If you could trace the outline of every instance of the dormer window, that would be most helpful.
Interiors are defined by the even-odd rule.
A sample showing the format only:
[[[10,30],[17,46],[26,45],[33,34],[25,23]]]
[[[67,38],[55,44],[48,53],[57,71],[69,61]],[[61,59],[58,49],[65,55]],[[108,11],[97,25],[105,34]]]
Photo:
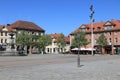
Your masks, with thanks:
[[[86,32],[87,30],[87,28],[80,28],[81,31]]]
[[[86,25],[82,25],[79,29],[84,32],[85,32],[89,29]]]
[[[86,29],[82,29],[83,32],[86,32]]]
[[[34,34],[34,32],[31,33]]]
[[[97,31],[100,31],[101,28],[99,27],[98,26]]]
[[[104,30],[111,30],[113,26],[111,25],[107,26],[104,26]]]
[[[112,28],[116,25],[110,21],[107,21],[104,25],[104,30],[112,30]]]

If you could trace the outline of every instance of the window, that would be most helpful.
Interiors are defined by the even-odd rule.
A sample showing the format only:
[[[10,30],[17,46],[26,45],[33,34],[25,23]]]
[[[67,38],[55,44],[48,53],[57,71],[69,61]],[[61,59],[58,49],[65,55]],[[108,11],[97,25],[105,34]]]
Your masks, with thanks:
[[[119,34],[117,33],[119,32],[114,32],[115,35]]]
[[[55,48],[53,48],[53,52],[55,52]]]
[[[1,43],[3,43],[3,39],[1,39]]]
[[[7,43],[7,39],[5,39],[5,43]]]
[[[104,26],[104,30],[111,30],[112,28],[112,26]]]
[[[112,26],[107,26],[108,30],[111,30],[112,28]]]
[[[1,36],[3,36],[3,32],[1,32]]]
[[[115,40],[116,44],[118,41],[118,39],[116,37]]]
[[[111,35],[111,32],[109,32],[109,35]]]
[[[47,48],[47,52],[49,53],[49,48]]]
[[[60,52],[59,48],[58,47],[58,52]]]
[[[7,36],[7,32],[5,32],[5,36]]]
[[[80,30],[84,31],[82,32],[86,32],[86,28]]]
[[[104,27],[104,30],[107,30],[107,27]]]
[[[30,34],[29,30],[27,33]]]
[[[100,27],[98,27],[97,30],[100,31]]]
[[[109,40],[110,44],[112,42],[110,37]]]
[[[34,32],[31,33],[34,34]]]

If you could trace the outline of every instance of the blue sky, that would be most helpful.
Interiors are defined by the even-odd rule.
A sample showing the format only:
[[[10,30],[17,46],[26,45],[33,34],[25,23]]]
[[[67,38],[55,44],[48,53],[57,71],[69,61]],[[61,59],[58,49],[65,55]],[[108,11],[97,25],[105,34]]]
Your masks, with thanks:
[[[89,19],[90,14],[90,10],[89,8],[91,4],[93,4],[95,12],[94,16],[95,22],[107,21],[108,20],[115,19],[120,20],[120,0],[0,0],[0,24],[6,24],[10,23],[10,24],[18,20],[22,20],[29,21],[33,22],[41,27],[45,30],[47,34],[56,33],[62,33],[66,35],[66,36],[68,35],[82,24],[86,24],[90,23],[90,17]]]

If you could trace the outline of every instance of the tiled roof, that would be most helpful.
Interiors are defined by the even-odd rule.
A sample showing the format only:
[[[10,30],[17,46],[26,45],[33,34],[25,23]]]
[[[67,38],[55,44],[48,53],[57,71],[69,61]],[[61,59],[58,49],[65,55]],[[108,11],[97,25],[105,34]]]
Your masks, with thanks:
[[[11,27],[7,26],[6,28],[7,28],[9,32],[16,32],[16,30]]]
[[[46,30],[44,30],[40,27],[32,22],[25,21],[19,20],[15,22],[9,26],[7,27],[10,29],[20,29],[29,30],[40,31],[44,32]]]
[[[120,20],[113,20],[111,21],[114,25],[115,23],[113,30],[115,30],[120,29]]]
[[[11,27],[7,27],[4,25],[0,25],[0,30],[4,29],[2,28],[7,28],[9,30],[7,31],[13,32],[17,32],[15,30],[10,28]]]
[[[62,33],[56,33],[54,34],[50,34],[51,36],[57,40],[58,38],[61,34]],[[70,37],[66,37],[64,38],[66,42],[70,42]]]
[[[0,31],[3,27],[3,25],[0,25]]]
[[[68,36],[69,37],[65,37],[65,41],[69,43],[70,43],[70,37]]]
[[[109,22],[113,25],[115,26],[111,29],[113,30],[117,30],[120,29],[120,20],[110,20],[112,21],[101,22],[97,22],[93,24],[94,27],[93,28],[94,32],[97,32],[98,30],[98,26],[100,29],[100,31],[104,31],[104,28],[105,24]],[[81,27],[82,28],[84,25],[87,29],[86,33],[87,32],[90,32],[91,30],[91,24],[84,24],[82,25],[72,32],[69,34],[73,34],[79,31]]]
[[[56,33],[54,34],[50,34],[53,38],[57,39],[61,34],[59,32],[58,34]]]

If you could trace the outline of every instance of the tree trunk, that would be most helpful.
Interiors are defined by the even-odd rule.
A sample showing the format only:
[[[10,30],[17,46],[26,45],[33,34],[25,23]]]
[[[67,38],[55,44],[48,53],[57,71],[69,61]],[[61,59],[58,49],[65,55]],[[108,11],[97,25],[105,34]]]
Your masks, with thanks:
[[[112,51],[111,55],[114,55],[114,48],[112,44]]]
[[[103,46],[102,49],[102,54],[105,54],[105,50]]]
[[[29,53],[30,54],[32,54],[32,46],[30,44]]]

